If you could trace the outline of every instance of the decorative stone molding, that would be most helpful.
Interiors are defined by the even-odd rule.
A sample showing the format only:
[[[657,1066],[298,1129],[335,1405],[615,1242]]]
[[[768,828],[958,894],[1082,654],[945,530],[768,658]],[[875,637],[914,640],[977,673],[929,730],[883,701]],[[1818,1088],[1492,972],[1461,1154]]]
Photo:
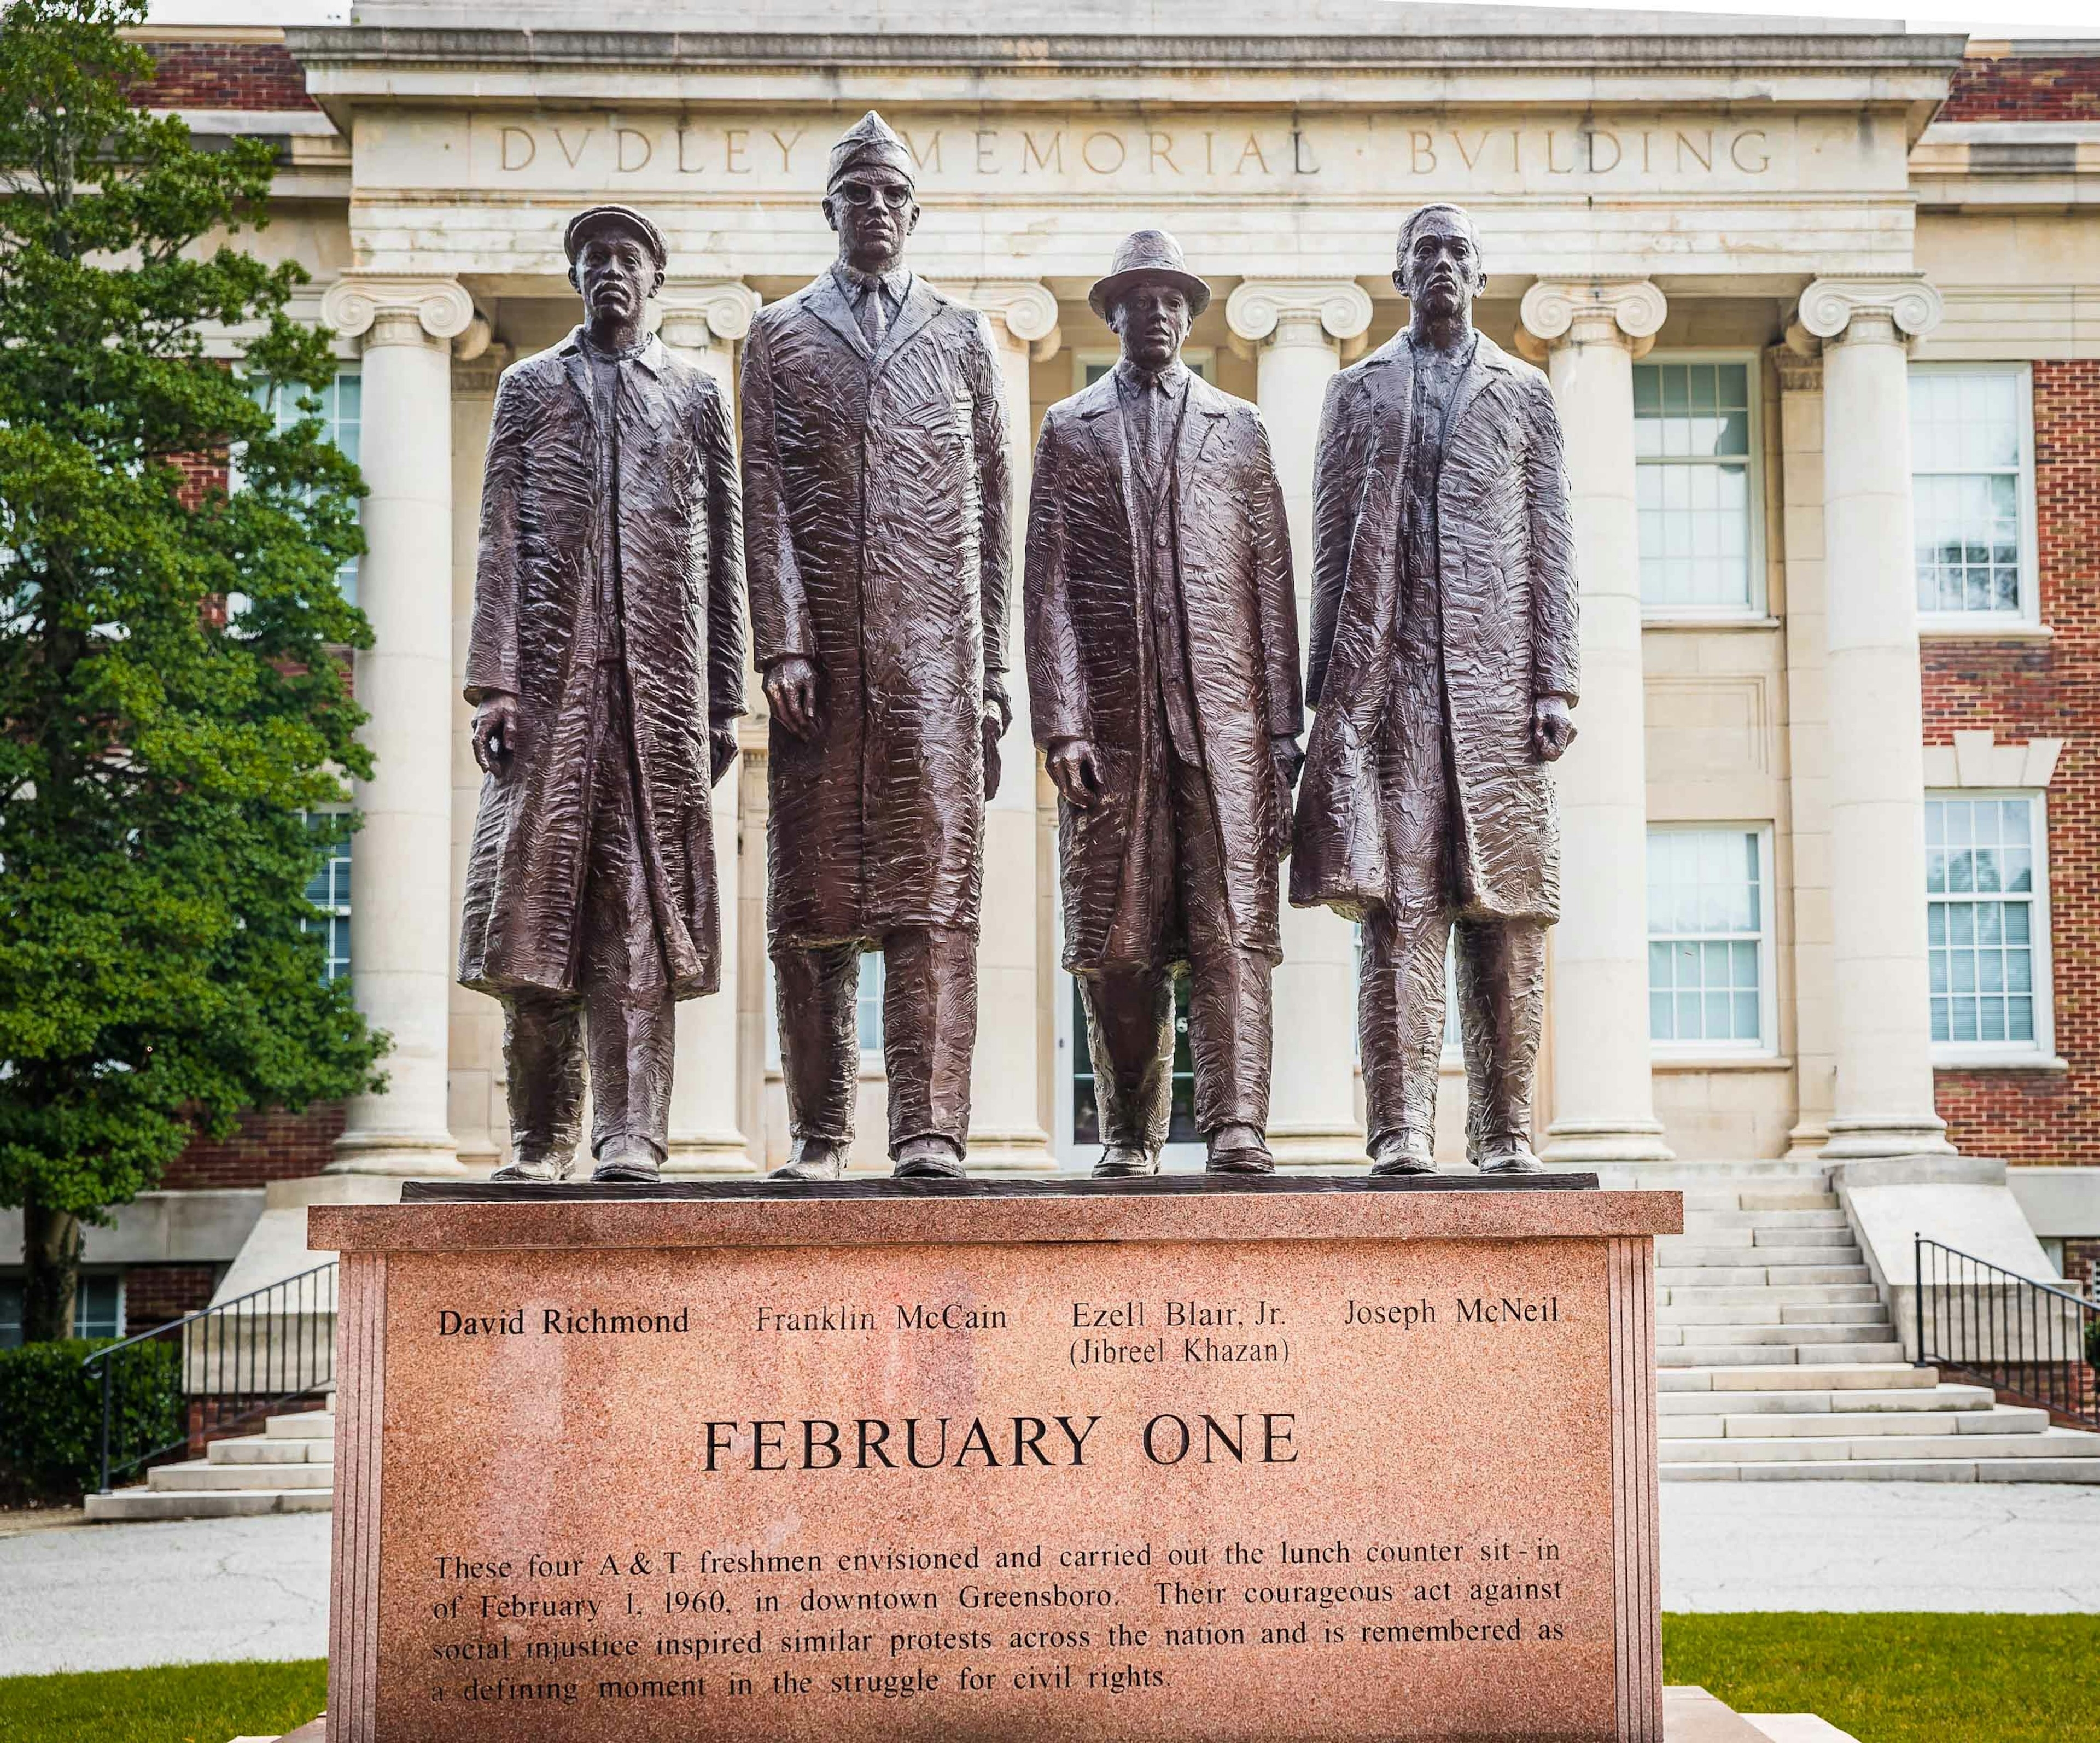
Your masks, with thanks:
[[[668,285],[654,302],[658,333],[666,344],[683,350],[706,350],[716,344],[734,344],[748,337],[752,318],[763,302],[760,294],[739,280],[686,285]]]
[[[1782,394],[1820,394],[1823,385],[1823,368],[1819,347],[1811,346],[1811,353],[1804,355],[1793,343],[1790,337],[1787,342],[1771,347],[1768,352],[1775,364]],[[1793,331],[1800,331],[1797,323]]]
[[[1646,355],[1667,316],[1667,301],[1657,285],[1647,280],[1621,280],[1540,279],[1526,289],[1520,307],[1519,350],[1539,362],[1554,343],[1626,342],[1635,359]]]
[[[477,311],[466,329],[452,340],[452,353],[456,365],[470,364],[487,352],[493,340],[492,325],[488,318]]]
[[[1004,324],[1011,338],[1028,347],[1031,361],[1043,361],[1055,356],[1062,345],[1057,297],[1038,279],[981,280],[955,292],[962,299]]]
[[[1899,338],[1915,339],[1933,330],[1942,317],[1944,305],[1939,290],[1920,276],[1817,279],[1802,296],[1795,316],[1801,328],[1813,338],[1827,342],[1840,338],[1859,316],[1888,319]]]
[[[452,395],[457,399],[492,398],[502,373],[514,359],[513,347],[497,342],[488,346],[466,363],[460,362],[457,351],[451,378]]]
[[[416,342],[425,340],[448,342],[465,333],[476,319],[470,295],[456,280],[352,271],[346,273],[323,295],[321,307],[322,320],[344,338],[364,337],[366,345]]]
[[[1928,788],[2042,788],[2049,786],[2064,743],[2062,739],[2036,738],[2023,744],[1996,742],[1991,729],[1957,730],[1950,745],[1926,745],[1923,750],[1925,783]]]
[[[1244,280],[1229,296],[1225,313],[1234,352],[1251,360],[1261,344],[1325,344],[1330,340],[1340,342],[1346,357],[1365,336],[1373,316],[1373,300],[1360,285],[1352,280],[1279,280],[1251,279]]]

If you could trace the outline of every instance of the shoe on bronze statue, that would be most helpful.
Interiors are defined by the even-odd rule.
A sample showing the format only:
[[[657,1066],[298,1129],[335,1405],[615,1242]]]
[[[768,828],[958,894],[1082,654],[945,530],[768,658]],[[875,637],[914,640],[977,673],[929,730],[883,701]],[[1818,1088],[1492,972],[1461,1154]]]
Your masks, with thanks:
[[[1093,1178],[1126,1178],[1155,1176],[1160,1172],[1158,1154],[1136,1147],[1112,1145],[1105,1146],[1092,1171]]]
[[[1547,1172],[1546,1167],[1521,1139],[1499,1141],[1478,1155],[1478,1169],[1482,1175],[1531,1175]]]
[[[1207,1172],[1213,1173],[1267,1175],[1275,1172],[1274,1158],[1266,1145],[1263,1133],[1253,1127],[1242,1124],[1224,1127],[1207,1138]]]
[[[897,1153],[892,1176],[896,1178],[966,1178],[966,1169],[961,1152],[949,1141],[940,1137],[924,1136],[907,1141]]]
[[[774,1180],[802,1181],[836,1181],[842,1176],[845,1161],[843,1147],[821,1141],[797,1140],[793,1145],[789,1162],[766,1176]]]
[[[571,1179],[574,1169],[574,1153],[563,1158],[545,1157],[530,1159],[520,1158],[493,1172],[490,1177],[493,1182],[559,1183]]]
[[[1396,1132],[1382,1136],[1372,1148],[1373,1176],[1425,1176],[1436,1173],[1432,1144],[1427,1134],[1414,1129],[1404,1127]]]
[[[660,1178],[660,1158],[652,1145],[645,1140],[624,1138],[611,1141],[599,1154],[591,1178],[595,1183],[657,1183]]]

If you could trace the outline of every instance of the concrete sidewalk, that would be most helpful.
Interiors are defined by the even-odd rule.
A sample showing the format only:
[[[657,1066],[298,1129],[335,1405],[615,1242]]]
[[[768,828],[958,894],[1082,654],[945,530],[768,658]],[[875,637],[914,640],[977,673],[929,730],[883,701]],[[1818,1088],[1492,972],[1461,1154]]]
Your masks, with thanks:
[[[2078,1486],[1821,1482],[1663,1485],[1664,1608],[1674,1611],[1781,1610],[2076,1612],[2100,1610],[2100,1491]],[[330,1517],[293,1515],[121,1525],[63,1526],[14,1532],[0,1519],[0,1675],[231,1659],[319,1657],[325,1653]]]

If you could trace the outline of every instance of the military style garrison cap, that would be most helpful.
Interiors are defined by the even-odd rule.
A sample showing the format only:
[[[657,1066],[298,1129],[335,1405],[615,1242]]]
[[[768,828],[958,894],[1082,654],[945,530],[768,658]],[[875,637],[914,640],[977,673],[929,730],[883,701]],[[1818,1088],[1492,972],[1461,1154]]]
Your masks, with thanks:
[[[646,246],[660,270],[666,265],[668,251],[663,236],[654,223],[640,213],[623,205],[607,204],[592,207],[576,214],[566,227],[563,240],[565,257],[572,267],[589,234],[606,228],[623,228],[637,236]]]
[[[915,164],[910,149],[876,112],[871,109],[835,143],[830,155],[827,184],[827,190],[853,169],[871,163],[896,170],[908,182],[915,182]]]

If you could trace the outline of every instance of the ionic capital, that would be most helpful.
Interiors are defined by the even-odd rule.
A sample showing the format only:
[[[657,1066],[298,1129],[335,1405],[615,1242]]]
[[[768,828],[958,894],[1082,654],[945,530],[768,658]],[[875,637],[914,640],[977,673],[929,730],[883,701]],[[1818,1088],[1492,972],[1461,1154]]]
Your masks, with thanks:
[[[668,284],[655,300],[659,335],[668,346],[686,350],[706,350],[717,344],[733,344],[748,337],[752,318],[763,302],[760,294],[739,280]]]
[[[385,344],[445,343],[465,333],[476,318],[471,297],[455,279],[436,277],[414,277],[352,269],[342,276],[322,296],[322,320],[345,338],[364,337],[366,348]]]
[[[1345,348],[1364,336],[1370,323],[1374,309],[1370,296],[1354,280],[1282,280],[1251,279],[1243,280],[1229,296],[1225,314],[1236,351],[1250,356],[1264,342],[1278,345],[1341,343]]]
[[[1540,279],[1525,292],[1520,307],[1520,348],[1535,356],[1560,343],[1582,344],[1616,343],[1626,345],[1635,358],[1646,355],[1667,316],[1667,302],[1661,291],[1649,280]]]
[[[1843,338],[1899,342],[1921,337],[1938,325],[1944,308],[1938,289],[1920,275],[1894,275],[1884,277],[1818,279],[1802,293],[1795,319],[1808,335],[1827,342]],[[1861,324],[1859,332],[1851,331],[1855,321]]]
[[[1062,346],[1058,306],[1055,295],[1041,280],[1029,279],[980,280],[955,292],[963,300],[1003,324],[1012,340],[1026,347],[1032,361],[1044,361],[1055,355]]]

